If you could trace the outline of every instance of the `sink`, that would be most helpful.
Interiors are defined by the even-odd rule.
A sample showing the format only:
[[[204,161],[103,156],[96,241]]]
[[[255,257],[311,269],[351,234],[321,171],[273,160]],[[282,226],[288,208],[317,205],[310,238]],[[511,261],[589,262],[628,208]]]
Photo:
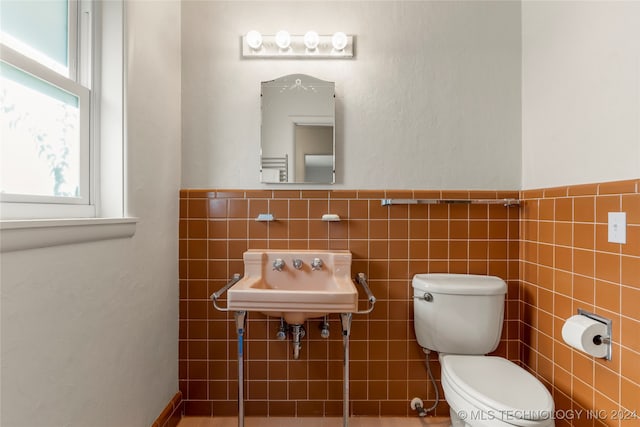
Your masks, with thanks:
[[[227,306],[229,310],[240,311],[256,311],[272,317],[283,317],[288,324],[300,324],[309,318],[321,317],[330,313],[356,313],[358,305],[358,293],[351,277],[351,264],[352,256],[349,250],[324,251],[318,250],[249,250],[243,254],[245,270],[243,277],[228,290]]]
[[[339,313],[342,333],[344,374],[343,381],[343,425],[347,427],[349,416],[349,340],[353,313],[366,314],[373,310],[376,299],[369,288],[365,273],[359,273],[355,279],[367,294],[369,306],[366,310],[358,311],[358,293],[351,277],[352,254],[348,250],[325,251],[303,250],[249,250],[243,254],[245,271],[243,277],[238,273],[223,287],[211,295],[215,309],[224,312],[234,311],[234,318],[238,340],[238,426],[244,426],[244,338],[247,324],[246,319],[249,311],[257,311],[269,316],[282,318],[288,325],[281,321],[277,339],[285,339],[287,331],[291,333],[294,360],[299,358],[304,328],[303,323],[310,318],[321,317],[331,313]],[[227,307],[222,307],[217,304],[223,293],[227,293]],[[328,324],[324,321],[322,337],[327,338],[329,334],[324,334],[326,325],[328,333]]]

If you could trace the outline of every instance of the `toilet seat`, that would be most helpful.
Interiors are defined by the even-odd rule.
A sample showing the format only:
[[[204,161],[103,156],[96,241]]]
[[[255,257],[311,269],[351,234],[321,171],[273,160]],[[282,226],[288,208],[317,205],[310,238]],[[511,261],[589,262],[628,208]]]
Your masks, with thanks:
[[[532,375],[514,363],[500,357],[488,356],[450,355],[440,355],[443,386],[446,381],[451,390],[487,416],[502,420],[506,423],[517,426],[531,426],[545,424],[553,419],[554,403],[549,391]]]

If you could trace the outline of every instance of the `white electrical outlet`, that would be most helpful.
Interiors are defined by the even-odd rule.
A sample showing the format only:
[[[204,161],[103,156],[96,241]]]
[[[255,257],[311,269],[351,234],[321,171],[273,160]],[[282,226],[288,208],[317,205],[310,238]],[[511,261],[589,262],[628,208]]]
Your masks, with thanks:
[[[608,212],[608,242],[613,243],[617,243],[626,244],[626,212]]]

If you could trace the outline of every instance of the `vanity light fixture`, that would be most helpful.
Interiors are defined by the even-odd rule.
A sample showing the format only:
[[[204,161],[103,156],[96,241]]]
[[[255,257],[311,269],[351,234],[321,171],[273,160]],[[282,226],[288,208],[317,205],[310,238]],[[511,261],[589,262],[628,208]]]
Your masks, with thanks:
[[[245,37],[248,45],[252,50],[258,50],[261,48],[262,44],[262,36],[260,32],[254,30],[250,30],[246,35]]]
[[[299,59],[305,58],[316,59],[350,59],[354,57],[354,36],[339,32],[329,35],[322,35],[315,31],[308,31],[303,35],[294,35],[284,30],[279,31],[274,35],[264,35],[254,29],[242,36],[242,58]]]
[[[333,34],[332,39],[332,44],[333,48],[337,51],[343,51],[347,45],[348,44],[348,40],[347,35],[343,32],[337,32]]]
[[[276,33],[275,38],[276,45],[282,50],[285,50],[289,48],[291,44],[291,38],[290,34],[286,31],[285,30],[281,30]]]
[[[319,44],[319,35],[317,32],[313,31],[308,31],[304,36],[304,43],[306,47],[309,51],[315,51],[317,48]]]

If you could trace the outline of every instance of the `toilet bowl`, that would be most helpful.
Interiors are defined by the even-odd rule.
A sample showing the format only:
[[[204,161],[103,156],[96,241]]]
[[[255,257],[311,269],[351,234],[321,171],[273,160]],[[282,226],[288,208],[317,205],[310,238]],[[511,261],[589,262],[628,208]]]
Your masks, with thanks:
[[[500,357],[486,355],[497,348],[502,330],[506,284],[502,279],[490,276],[446,274],[419,274],[413,277],[415,329],[418,342],[425,350],[438,351],[441,368],[441,381],[446,400],[450,407],[452,427],[549,427],[554,426],[553,412],[554,404],[551,395],[541,382],[528,372],[514,363]]]

